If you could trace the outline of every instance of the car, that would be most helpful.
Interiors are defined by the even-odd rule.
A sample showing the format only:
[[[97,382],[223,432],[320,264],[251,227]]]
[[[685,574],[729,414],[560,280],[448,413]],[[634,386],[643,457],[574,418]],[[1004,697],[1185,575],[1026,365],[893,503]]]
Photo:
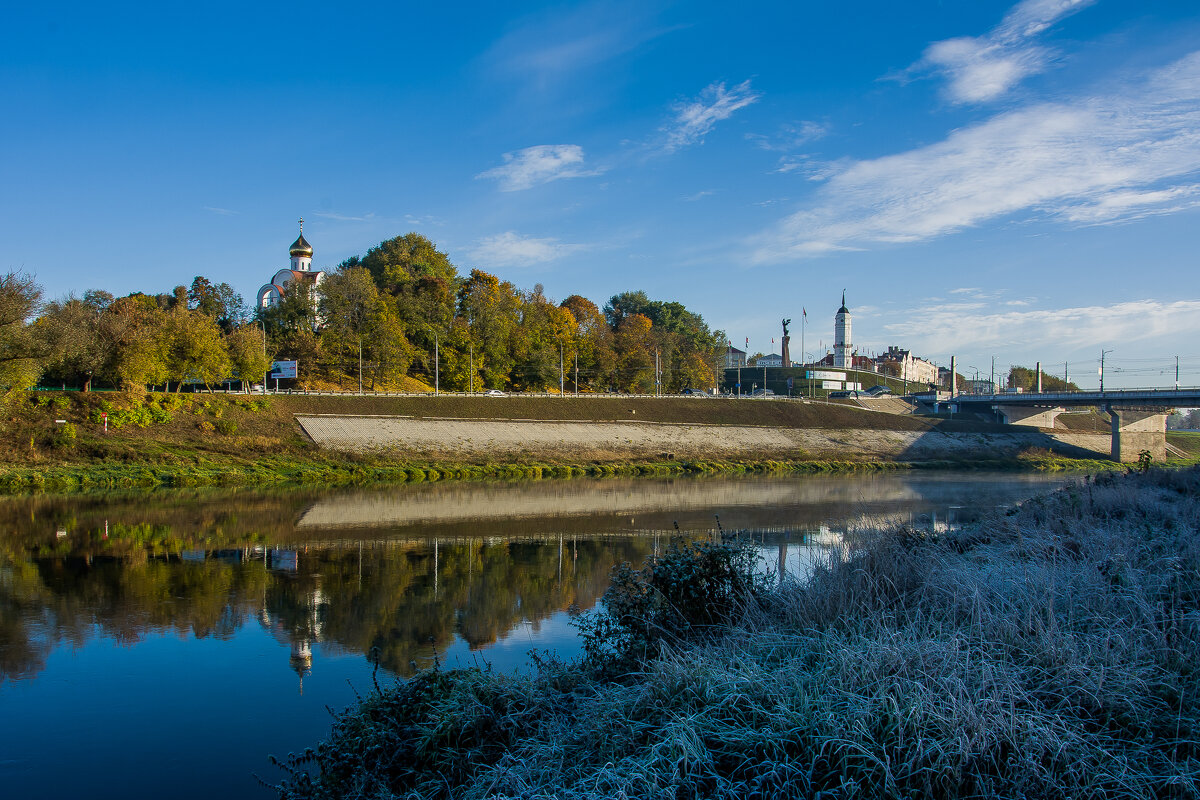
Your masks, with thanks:
[[[491,397],[503,397],[507,396],[505,392],[497,389],[491,389],[484,392],[484,396]]]
[[[828,397],[832,399],[858,398],[860,392],[853,390],[845,390],[843,391],[834,391],[829,393]]]
[[[890,395],[894,393],[886,386],[882,385],[875,385],[863,390],[863,393],[873,397],[878,397],[884,395]]]
[[[707,393],[699,389],[686,388],[681,390],[680,394],[685,396],[696,397],[706,397]]]
[[[764,389],[757,389],[752,392],[750,396],[754,397],[769,396],[774,396],[775,394],[773,390],[762,388]]]

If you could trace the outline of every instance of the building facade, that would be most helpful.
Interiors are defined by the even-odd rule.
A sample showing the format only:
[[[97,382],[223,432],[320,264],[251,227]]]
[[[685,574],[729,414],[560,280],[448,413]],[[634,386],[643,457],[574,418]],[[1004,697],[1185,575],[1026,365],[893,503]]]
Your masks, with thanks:
[[[910,351],[892,345],[887,351],[876,359],[878,371],[909,381],[936,385],[939,381],[939,371],[937,366],[930,362],[912,355]]]

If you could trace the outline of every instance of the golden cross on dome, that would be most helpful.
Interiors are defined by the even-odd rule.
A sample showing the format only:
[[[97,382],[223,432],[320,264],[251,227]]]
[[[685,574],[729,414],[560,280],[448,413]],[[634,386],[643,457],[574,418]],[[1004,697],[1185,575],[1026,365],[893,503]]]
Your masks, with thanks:
[[[302,235],[303,229],[303,219],[302,217],[298,220],[300,227],[300,232]]]

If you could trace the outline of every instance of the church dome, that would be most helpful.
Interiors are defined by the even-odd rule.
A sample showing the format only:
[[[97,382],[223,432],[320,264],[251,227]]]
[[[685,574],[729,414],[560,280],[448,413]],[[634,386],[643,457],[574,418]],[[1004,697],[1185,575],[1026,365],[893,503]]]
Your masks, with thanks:
[[[296,257],[306,257],[311,258],[313,254],[313,248],[305,239],[301,233],[297,239],[290,247],[290,255]]]
[[[843,292],[842,303],[841,307],[838,309],[837,314],[850,314],[849,310],[846,306],[845,297],[845,292]]]

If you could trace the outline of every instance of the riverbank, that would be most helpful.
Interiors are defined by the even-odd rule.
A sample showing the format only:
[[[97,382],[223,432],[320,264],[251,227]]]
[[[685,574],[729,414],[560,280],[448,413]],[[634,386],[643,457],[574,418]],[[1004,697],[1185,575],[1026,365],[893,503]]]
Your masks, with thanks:
[[[150,394],[134,396],[112,393],[38,392],[4,418],[0,449],[0,491],[79,491],[166,486],[335,485],[466,479],[758,472],[830,472],[925,467],[1077,470],[1093,472],[1114,467],[1096,454],[1096,433],[1023,431],[992,424],[918,418],[834,405],[765,400],[597,397],[470,397],[462,395],[389,397],[270,396],[229,394]]]
[[[484,669],[434,670],[373,694],[337,721],[329,742],[288,762],[291,778],[277,788],[282,798],[449,797],[851,797],[1195,797],[1200,790],[1200,699],[1195,690],[1200,647],[1200,469],[1102,476],[937,538],[903,530],[863,533],[802,584],[767,589],[748,578],[737,548],[717,545],[673,553],[656,573],[622,572],[604,602],[618,617],[590,624],[590,658],[569,666],[546,658],[534,675],[510,676]]]

